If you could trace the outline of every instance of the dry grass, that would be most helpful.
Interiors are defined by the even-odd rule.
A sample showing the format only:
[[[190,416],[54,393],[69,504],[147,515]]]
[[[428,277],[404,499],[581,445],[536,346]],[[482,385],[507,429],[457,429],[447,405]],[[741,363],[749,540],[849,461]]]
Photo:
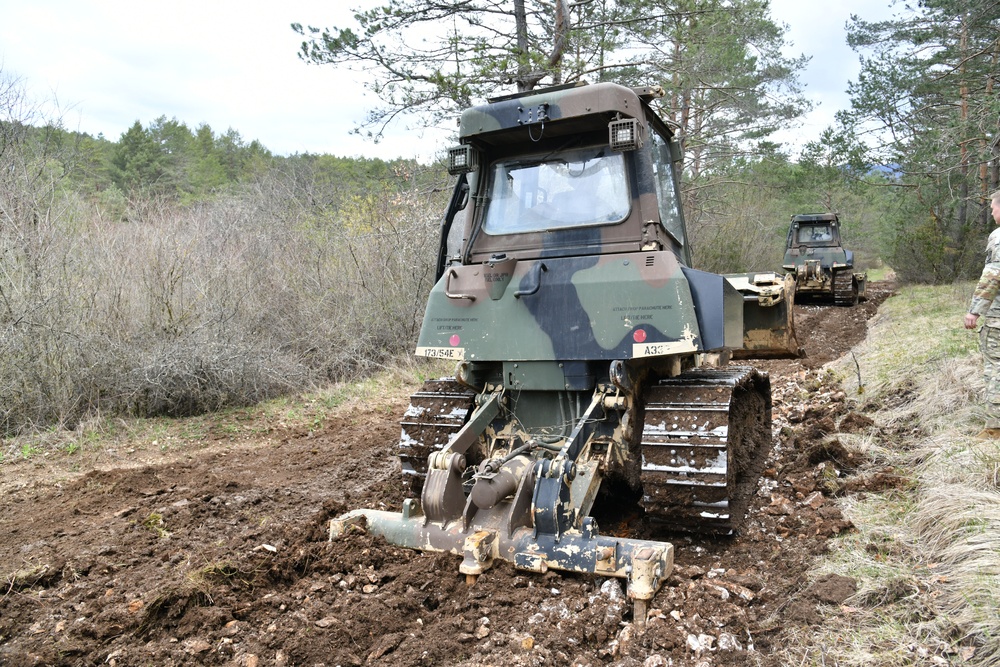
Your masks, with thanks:
[[[933,554],[941,572],[939,604],[943,613],[961,634],[960,641],[982,645],[978,651],[982,664],[994,664],[1000,660],[1000,494],[991,480],[995,475],[995,465],[983,467],[983,456],[995,462],[998,450],[996,441],[955,443],[931,453],[921,470],[924,484],[910,523],[928,552]]]
[[[183,418],[158,417],[144,418],[95,415],[82,422],[74,429],[55,427],[36,432],[28,432],[0,441],[0,495],[43,480],[65,482],[79,478],[93,471],[158,465],[192,457],[209,448],[231,451],[276,447],[285,433],[328,429],[332,422],[341,419],[355,420],[356,415],[376,409],[395,422],[406,406],[399,401],[417,390],[425,379],[453,374],[453,364],[413,357],[408,354],[386,361],[380,369],[359,380],[333,383],[318,390],[280,397],[253,405]],[[164,536],[170,531],[170,525],[157,525],[154,517],[142,526]]]
[[[883,305],[867,341],[856,350],[865,389],[860,394],[852,358],[833,366],[880,428],[876,438],[854,442],[879,460],[912,477],[912,486],[885,493],[851,497],[842,506],[858,530],[840,539],[819,569],[856,578],[859,591],[839,610],[833,611],[822,629],[793,639],[803,648],[789,651],[788,664],[819,665],[860,665],[955,664],[994,665],[1000,662],[1000,501],[997,484],[1000,461],[1000,444],[971,437],[982,427],[981,368],[976,336],[960,327],[971,284],[939,288],[909,287]]]

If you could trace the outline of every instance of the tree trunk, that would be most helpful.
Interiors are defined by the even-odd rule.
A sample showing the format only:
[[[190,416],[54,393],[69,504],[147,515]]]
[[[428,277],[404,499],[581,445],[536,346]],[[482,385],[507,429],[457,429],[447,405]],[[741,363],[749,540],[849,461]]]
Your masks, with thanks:
[[[528,83],[530,64],[528,57],[528,42],[526,13],[524,0],[514,0],[514,11],[517,51],[518,73],[516,83],[518,92],[525,92],[533,88],[533,83]]]

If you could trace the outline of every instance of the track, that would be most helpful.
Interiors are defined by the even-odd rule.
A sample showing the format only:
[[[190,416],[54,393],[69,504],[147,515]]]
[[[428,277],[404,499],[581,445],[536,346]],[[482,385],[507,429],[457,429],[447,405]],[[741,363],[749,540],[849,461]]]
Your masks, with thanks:
[[[648,389],[644,397],[644,425],[641,438],[641,463],[642,505],[648,519],[665,528],[694,532],[727,534],[738,529],[770,445],[770,378],[749,367],[696,370],[662,381]],[[474,394],[450,378],[428,381],[413,395],[404,417],[399,451],[405,492],[408,497],[419,497],[426,474],[428,454],[442,448],[464,424],[473,408]]]
[[[853,271],[849,270],[843,270],[834,272],[833,281],[833,294],[835,306],[855,306],[858,302],[858,291],[854,279]]]
[[[729,533],[739,528],[771,444],[771,406],[769,377],[747,366],[692,371],[660,382],[646,390],[644,424],[641,443],[642,458],[641,479],[643,489],[642,504],[649,519],[668,528],[693,532]]]
[[[398,451],[403,475],[404,491],[407,497],[419,497],[426,477],[428,456],[434,451],[440,450],[463,425],[471,412],[475,393],[459,385],[452,377],[426,381],[419,391],[411,396],[410,404],[401,422],[402,432]]]

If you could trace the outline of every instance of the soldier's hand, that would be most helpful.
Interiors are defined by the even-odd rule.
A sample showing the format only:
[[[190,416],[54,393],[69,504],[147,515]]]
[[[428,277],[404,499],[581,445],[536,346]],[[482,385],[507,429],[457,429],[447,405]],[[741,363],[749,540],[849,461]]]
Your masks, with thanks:
[[[967,329],[973,329],[976,327],[979,316],[978,314],[970,313],[966,313],[964,320],[964,327]]]

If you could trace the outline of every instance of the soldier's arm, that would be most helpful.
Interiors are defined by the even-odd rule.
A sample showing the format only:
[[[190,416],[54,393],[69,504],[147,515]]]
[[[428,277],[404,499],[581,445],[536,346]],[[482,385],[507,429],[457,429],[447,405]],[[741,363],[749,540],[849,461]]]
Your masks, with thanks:
[[[1000,292],[1000,263],[995,263],[991,262],[986,264],[979,281],[974,291],[971,303],[968,312],[978,316],[985,315],[994,300]]]

